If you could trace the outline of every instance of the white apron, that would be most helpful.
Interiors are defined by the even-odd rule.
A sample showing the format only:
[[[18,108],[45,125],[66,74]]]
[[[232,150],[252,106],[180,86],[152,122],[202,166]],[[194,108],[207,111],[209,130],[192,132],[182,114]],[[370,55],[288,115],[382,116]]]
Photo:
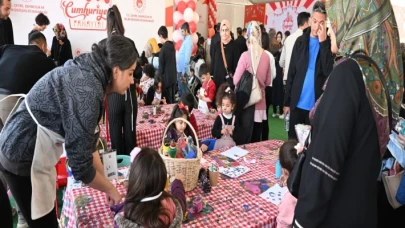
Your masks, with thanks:
[[[53,210],[56,197],[56,187],[57,175],[55,166],[63,152],[63,148],[64,138],[58,134],[46,128],[39,123],[31,111],[27,99],[25,99],[25,104],[28,112],[37,125],[37,135],[31,169],[32,198],[31,201],[31,218],[34,220],[38,219],[48,214]],[[18,94],[14,95],[10,95],[10,96],[26,98],[26,94]],[[15,106],[10,114],[10,115],[14,112]],[[4,125],[5,126],[9,119],[9,117]],[[17,101],[16,107],[19,103]],[[2,100],[9,98],[7,97]]]
[[[209,113],[209,109],[207,103],[208,102],[206,102],[201,99],[199,99],[198,108],[203,114],[205,114]],[[200,95],[205,96],[205,89],[201,87],[200,90]]]

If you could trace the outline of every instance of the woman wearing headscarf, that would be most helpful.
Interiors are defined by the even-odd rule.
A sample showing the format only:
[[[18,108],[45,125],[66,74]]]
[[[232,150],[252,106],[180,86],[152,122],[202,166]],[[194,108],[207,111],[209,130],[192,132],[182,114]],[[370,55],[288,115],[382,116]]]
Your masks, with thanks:
[[[145,56],[148,60],[149,64],[153,65],[156,70],[160,69],[159,68],[159,55],[160,49],[157,42],[155,38],[150,38],[146,44],[144,48],[145,54]]]
[[[294,227],[346,227],[377,227],[377,186],[376,182],[381,168],[381,159],[385,152],[390,133],[389,118],[389,113],[392,112],[393,123],[398,118],[403,92],[403,69],[399,46],[399,37],[396,23],[391,4],[389,0],[371,0],[365,1],[339,0],[330,0],[327,4],[327,13],[332,25],[332,30],[336,31],[336,40],[341,55],[349,54],[361,49],[375,61],[380,69],[375,68],[367,61],[353,57],[343,58],[334,68],[328,79],[323,96],[316,104],[313,113],[311,140],[303,166],[298,198],[295,214]],[[326,25],[321,25],[318,34],[326,37]],[[386,84],[379,78],[378,70],[382,73]],[[392,108],[388,111],[388,101],[391,102]]]
[[[132,83],[130,87],[124,94],[116,93],[111,93],[107,95],[107,110],[106,110],[108,122],[107,123],[107,128],[109,132],[111,140],[111,148],[116,150],[117,154],[129,155],[132,150],[136,145],[136,122],[138,107],[136,92],[136,86]],[[107,16],[107,33],[108,37],[115,36],[124,36],[125,30],[123,26],[121,15],[118,7],[115,5],[108,9]],[[139,55],[134,42],[131,39],[127,38],[130,42],[137,56]],[[142,67],[137,65],[137,69]]]
[[[63,66],[66,61],[73,58],[72,54],[72,50],[70,42],[68,39],[67,35],[66,30],[63,24],[59,23],[58,23],[54,26],[53,30],[55,35],[53,38],[50,57],[54,60],[56,66]]]
[[[220,27],[220,35],[221,39],[220,42],[216,43],[213,49],[211,64],[211,75],[213,75],[215,83],[218,89],[222,83],[227,81],[230,86],[234,87],[232,80],[234,74],[240,57],[240,53],[236,43],[232,39],[230,32],[231,32],[231,23],[227,20],[222,20]],[[225,58],[226,64],[224,61]]]
[[[262,139],[263,124],[263,120],[267,120],[266,100],[265,93],[265,87],[271,84],[272,80],[271,74],[270,59],[269,55],[263,50],[261,41],[262,37],[261,30],[258,23],[252,20],[249,25],[247,30],[248,42],[248,51],[244,52],[241,56],[233,79],[234,84],[237,85],[242,76],[245,71],[249,71],[252,75],[255,74],[257,78],[260,88],[262,92],[262,98],[259,102],[255,104],[253,132],[251,142],[260,142]]]

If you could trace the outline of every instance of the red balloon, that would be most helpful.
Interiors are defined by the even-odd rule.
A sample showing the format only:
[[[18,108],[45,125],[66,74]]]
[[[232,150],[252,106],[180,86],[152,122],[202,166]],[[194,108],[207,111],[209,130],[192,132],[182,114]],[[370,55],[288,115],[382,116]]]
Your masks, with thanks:
[[[177,6],[176,9],[178,11],[182,14],[183,14],[185,9],[187,8],[187,4],[183,1],[180,1]]]
[[[189,22],[189,26],[191,34],[196,32],[197,28],[196,23],[194,21],[190,21],[192,22]]]
[[[193,48],[192,55],[196,54],[197,50],[197,46],[194,42],[193,44]]]
[[[176,30],[180,29],[181,27],[185,22],[182,18],[177,24],[176,26]]]
[[[175,48],[178,52],[180,50],[183,40],[179,40],[175,45]]]
[[[196,5],[195,1],[191,0],[187,3],[187,7],[191,8],[194,12],[196,9]]]

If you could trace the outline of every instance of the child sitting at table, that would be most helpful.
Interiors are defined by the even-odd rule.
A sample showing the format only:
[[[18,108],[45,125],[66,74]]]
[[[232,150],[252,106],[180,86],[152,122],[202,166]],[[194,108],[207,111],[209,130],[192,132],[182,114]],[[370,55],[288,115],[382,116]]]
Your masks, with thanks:
[[[154,82],[155,70],[153,66],[148,64],[146,64],[143,69],[144,74],[140,80],[140,87],[141,87],[144,94],[147,94],[148,91],[151,86],[153,86]]]
[[[181,96],[179,104],[180,104],[187,107],[187,111],[189,112],[189,121],[193,127],[197,134],[198,134],[198,127],[197,122],[195,116],[192,112],[195,106],[195,99],[193,95],[189,93],[186,93]]]
[[[285,185],[289,176],[293,169],[294,165],[298,158],[297,149],[295,149],[299,147],[296,146],[298,142],[294,140],[289,140],[282,145],[280,149],[279,156],[280,163],[282,168],[282,179]],[[288,191],[283,197],[279,206],[279,213],[277,217],[277,228],[288,228],[292,226],[297,199]],[[301,152],[301,149],[298,150]]]
[[[214,148],[215,150],[237,145],[234,140],[235,136],[235,129],[238,125],[237,119],[233,113],[233,109],[235,108],[236,100],[236,96],[233,90],[229,87],[226,82],[219,87],[218,91],[218,95],[221,99],[221,107],[222,113],[218,115],[214,123],[212,130],[212,136],[217,138]]]
[[[198,95],[199,100],[198,107],[201,112],[205,114],[209,113],[210,110],[212,106],[212,102],[214,101],[216,92],[216,86],[214,82],[211,78],[208,67],[205,63],[200,66],[199,74],[201,77],[203,84],[199,91],[197,97]]]
[[[155,86],[150,87],[147,94],[146,93],[145,105],[167,105],[165,97],[163,97],[162,92],[163,85],[162,80],[158,77],[159,78],[155,78],[154,85]]]
[[[186,203],[185,190],[183,185],[184,175],[180,174],[176,175],[174,180],[171,184],[171,194],[165,191],[167,176],[167,172],[165,164],[158,152],[149,148],[143,148],[136,156],[130,168],[127,194],[124,203],[124,211],[123,215],[119,213],[115,216],[116,227],[124,228],[129,227],[181,227],[184,215],[186,211]]]
[[[168,131],[165,137],[167,140],[172,141],[172,140],[176,142],[181,136],[185,137],[192,136],[193,140],[196,145],[196,138],[190,127],[183,121],[177,121],[169,127]],[[182,118],[190,122],[189,117],[188,106],[186,106],[181,103],[178,103],[180,104],[174,106],[169,122],[176,118]],[[206,152],[208,150],[208,146],[207,145],[200,142],[202,152]]]

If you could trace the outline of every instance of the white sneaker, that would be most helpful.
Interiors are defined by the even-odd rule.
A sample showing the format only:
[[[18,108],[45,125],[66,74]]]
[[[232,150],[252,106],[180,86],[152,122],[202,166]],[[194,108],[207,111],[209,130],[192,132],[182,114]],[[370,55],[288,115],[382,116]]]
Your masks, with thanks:
[[[280,115],[279,118],[280,119],[284,120],[284,114],[282,115]]]
[[[274,118],[278,117],[279,115],[280,114],[273,113],[272,116]]]

